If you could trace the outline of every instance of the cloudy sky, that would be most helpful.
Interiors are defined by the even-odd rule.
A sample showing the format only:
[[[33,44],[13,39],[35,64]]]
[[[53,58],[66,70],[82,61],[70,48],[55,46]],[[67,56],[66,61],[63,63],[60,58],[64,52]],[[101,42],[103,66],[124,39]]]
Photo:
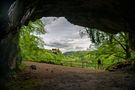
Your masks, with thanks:
[[[44,27],[47,32],[44,36],[43,34],[42,37],[46,44],[45,47],[46,49],[59,48],[62,52],[75,51],[83,50],[87,50],[90,44],[91,44],[90,40],[85,31],[85,28],[80,26],[74,25],[69,22],[63,17],[55,18],[57,17],[44,17],[40,20],[42,20],[45,26],[46,27]]]

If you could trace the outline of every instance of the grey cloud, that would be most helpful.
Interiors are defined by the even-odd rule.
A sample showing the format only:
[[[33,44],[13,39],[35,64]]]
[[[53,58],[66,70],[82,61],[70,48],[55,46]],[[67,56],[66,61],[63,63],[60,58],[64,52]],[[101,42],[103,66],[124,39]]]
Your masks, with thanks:
[[[48,23],[45,26],[45,28],[47,32],[44,36],[41,37],[43,37],[46,44],[46,48],[50,49],[53,48],[59,48],[63,51],[62,52],[70,51],[85,50],[87,49],[85,48],[88,48],[90,44],[91,43],[89,39],[85,33],[85,29],[84,31],[85,28],[77,25],[74,25],[67,21],[64,17],[56,18],[52,17],[54,18],[49,19],[45,19],[41,20],[45,23]],[[81,39],[79,31],[84,32],[82,33],[81,33],[83,37]]]
[[[80,50],[84,49],[84,47],[75,47],[75,49],[79,49]]]
[[[64,39],[62,40],[60,41],[62,42],[71,42],[75,39]]]
[[[56,42],[52,42],[45,45],[47,45],[47,46],[59,48],[66,48],[70,46],[70,45],[66,43]]]

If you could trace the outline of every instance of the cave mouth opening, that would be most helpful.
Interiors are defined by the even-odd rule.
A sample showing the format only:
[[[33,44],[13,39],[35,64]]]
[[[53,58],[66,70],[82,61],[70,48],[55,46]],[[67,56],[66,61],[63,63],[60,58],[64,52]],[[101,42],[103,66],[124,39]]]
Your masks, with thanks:
[[[86,33],[86,28],[84,27],[72,24],[64,17],[43,17],[41,18],[36,20],[32,22],[33,21],[29,21],[28,25],[26,26],[23,25],[20,30],[19,43],[20,49],[21,55],[22,53],[23,60],[38,60],[42,62],[50,62],[52,63],[55,62],[53,60],[60,60],[61,56],[63,58],[62,54],[66,53],[67,52],[86,51],[93,50],[95,49],[94,45],[90,40],[90,38],[87,32]],[[53,52],[54,49],[60,51],[61,55],[62,56],[57,55],[55,55],[57,53]],[[50,60],[52,60],[53,62],[49,61]],[[43,61],[45,60],[49,60],[47,61]],[[52,53],[56,53],[55,54],[53,54]]]

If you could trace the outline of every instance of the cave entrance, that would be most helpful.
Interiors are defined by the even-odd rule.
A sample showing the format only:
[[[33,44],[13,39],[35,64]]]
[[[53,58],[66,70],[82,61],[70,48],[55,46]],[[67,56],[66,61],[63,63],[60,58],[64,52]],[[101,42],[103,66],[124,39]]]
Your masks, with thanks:
[[[29,26],[22,26],[22,28],[20,30],[20,36],[19,43],[23,60],[27,60],[41,62],[57,64],[61,64],[64,63],[65,58],[64,58],[66,53],[68,52],[87,51],[95,49],[93,44],[90,40],[88,33],[86,32],[86,28],[84,27],[72,24],[64,17],[44,17],[40,19],[33,22],[30,21],[28,25]],[[70,59],[74,61],[76,60],[77,62],[77,58],[71,58]],[[40,26],[39,27],[39,28],[36,27]],[[43,29],[45,30],[42,30]]]
[[[133,54],[130,50],[128,42],[128,33],[122,32],[119,33],[114,35],[114,34],[107,33],[99,31],[100,30],[94,29],[88,30],[87,28],[76,25],[71,24],[65,17],[44,17],[32,23],[28,24],[28,26],[23,28],[26,33],[30,30],[31,31],[36,30],[33,32],[28,32],[30,38],[26,37],[20,41],[23,41],[20,46],[21,46],[21,51],[23,58],[23,60],[28,60],[40,62],[55,64],[60,64],[62,65],[68,62],[71,66],[77,66],[72,64],[79,62],[78,63],[80,68],[81,67],[91,67],[91,66],[95,68],[97,67],[97,60],[100,58],[104,63],[104,67],[102,64],[103,69],[107,68],[110,64],[120,61],[122,61],[125,59],[134,58],[134,55],[130,55]],[[40,28],[37,28],[39,23]],[[91,41],[95,42],[97,44],[92,43]],[[30,28],[27,30],[27,27]],[[97,48],[94,47],[97,46]],[[93,52],[90,51],[93,50]]]

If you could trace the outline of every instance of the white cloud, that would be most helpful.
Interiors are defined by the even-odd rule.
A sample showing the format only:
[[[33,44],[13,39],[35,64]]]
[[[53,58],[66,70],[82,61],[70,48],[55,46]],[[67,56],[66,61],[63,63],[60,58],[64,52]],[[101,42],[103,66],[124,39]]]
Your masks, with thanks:
[[[58,18],[54,17],[50,17],[46,18],[44,17],[41,19],[45,25],[45,29],[47,32],[46,34],[42,36],[46,44],[45,48],[50,49],[54,48],[58,48],[63,52],[71,51],[86,50],[89,46],[91,44],[90,40],[87,35],[88,34],[84,34],[84,35],[81,39],[80,34],[79,30],[80,31],[84,31],[85,28],[80,26],[74,25],[69,22],[63,17]]]

